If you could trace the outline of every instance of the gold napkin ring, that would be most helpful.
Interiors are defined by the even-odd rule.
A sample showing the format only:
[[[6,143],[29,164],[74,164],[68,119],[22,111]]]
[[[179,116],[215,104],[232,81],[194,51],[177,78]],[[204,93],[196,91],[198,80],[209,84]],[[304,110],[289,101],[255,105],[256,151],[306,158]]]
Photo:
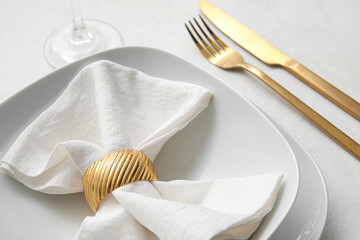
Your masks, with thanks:
[[[89,205],[95,213],[98,209],[101,201],[115,189],[130,183],[143,180],[156,181],[158,180],[157,172],[151,160],[143,153],[141,151],[129,149],[130,150],[123,150],[111,153],[105,156],[94,163],[87,169],[82,179],[83,190],[87,201]]]

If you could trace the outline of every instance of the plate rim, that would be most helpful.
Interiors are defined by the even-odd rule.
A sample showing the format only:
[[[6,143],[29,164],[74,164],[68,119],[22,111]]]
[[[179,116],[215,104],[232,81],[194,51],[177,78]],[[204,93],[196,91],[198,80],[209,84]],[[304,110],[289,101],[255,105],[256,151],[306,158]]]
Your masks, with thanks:
[[[287,133],[306,154],[309,159],[313,165],[313,166],[320,178],[322,189],[325,191],[323,192],[324,196],[325,202],[323,203],[325,207],[323,222],[321,224],[321,229],[320,234],[319,234],[317,239],[321,238],[324,232],[327,216],[328,218],[328,214],[329,200],[328,191],[326,181],[322,172],[319,166],[312,155],[312,154],[307,151],[307,150],[297,137],[293,135],[283,123],[282,123],[275,117],[270,113],[258,107],[256,103],[253,104],[256,106],[267,115],[272,119],[269,120],[276,122],[279,126],[283,128],[283,130],[287,132]]]

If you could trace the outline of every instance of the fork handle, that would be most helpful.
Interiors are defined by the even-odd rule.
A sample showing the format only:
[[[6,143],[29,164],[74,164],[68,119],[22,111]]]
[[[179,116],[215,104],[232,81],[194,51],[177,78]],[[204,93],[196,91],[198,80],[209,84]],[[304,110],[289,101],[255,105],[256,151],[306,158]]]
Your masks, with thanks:
[[[260,70],[249,64],[246,63],[239,65],[239,67],[248,71],[257,77],[261,80],[301,112],[307,117],[314,122],[317,126],[345,149],[348,151],[360,161],[360,145],[355,141],[340,130],[311,108],[287,90],[267,75]]]
[[[328,99],[337,105],[342,109],[358,120],[360,120],[360,103],[353,99],[337,88],[317,75],[307,68],[301,64],[292,59],[285,63],[283,67],[292,74],[298,78]]]

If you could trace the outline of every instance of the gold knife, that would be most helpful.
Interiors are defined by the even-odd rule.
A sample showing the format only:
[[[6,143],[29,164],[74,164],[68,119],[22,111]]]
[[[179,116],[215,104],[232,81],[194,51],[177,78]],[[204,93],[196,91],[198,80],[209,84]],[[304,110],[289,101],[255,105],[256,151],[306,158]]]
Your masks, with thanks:
[[[257,34],[212,4],[207,1],[200,1],[199,6],[204,15],[225,34],[242,47],[262,61],[267,64],[282,67],[334,103],[358,120],[360,120],[360,104],[356,101],[320,77],[304,66],[283,53]]]

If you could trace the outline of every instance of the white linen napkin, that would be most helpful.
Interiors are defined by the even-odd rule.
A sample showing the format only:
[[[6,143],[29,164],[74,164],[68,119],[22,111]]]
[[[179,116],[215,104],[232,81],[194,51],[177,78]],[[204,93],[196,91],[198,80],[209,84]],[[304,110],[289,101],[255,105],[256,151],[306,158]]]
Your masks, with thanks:
[[[32,189],[46,193],[57,194],[71,193],[82,191],[82,175],[91,164],[107,154],[121,149],[135,149],[144,152],[152,162],[165,142],[178,131],[185,127],[192,119],[208,105],[211,95],[207,89],[192,84],[165,80],[148,76],[138,71],[107,61],[99,61],[87,66],[75,77],[57,100],[34,120],[18,137],[0,163],[0,168],[4,170],[11,176]],[[85,219],[77,235],[78,239],[222,239],[230,238],[246,239],[256,230],[262,219],[272,209],[282,178],[282,174],[269,174],[244,178],[207,181],[188,181],[154,182],[144,181],[132,183],[115,190],[102,202],[98,211],[94,216]]]

